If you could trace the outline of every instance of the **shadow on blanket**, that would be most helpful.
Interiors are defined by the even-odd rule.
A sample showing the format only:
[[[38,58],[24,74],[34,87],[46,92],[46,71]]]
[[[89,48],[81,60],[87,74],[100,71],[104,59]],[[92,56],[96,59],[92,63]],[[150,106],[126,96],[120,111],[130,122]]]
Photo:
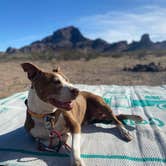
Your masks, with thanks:
[[[41,161],[47,163],[47,165],[53,165],[51,164],[58,165],[67,165],[67,164],[69,161],[69,157],[67,157],[63,158],[52,155],[45,155],[44,156],[45,152],[40,152],[40,154],[43,153],[42,155],[38,155],[38,153],[34,154],[33,152],[39,152],[37,149],[37,144],[32,137],[27,134],[23,127],[22,127],[13,131],[0,136],[0,162],[4,162],[14,160],[18,163],[26,163],[35,161],[37,162]],[[87,125],[82,128],[82,132],[86,134],[94,133],[98,132],[109,133],[119,138],[116,139],[122,139],[119,133],[115,127],[111,128],[105,128],[99,127],[95,125]],[[32,152],[32,154],[26,153],[26,151],[31,152]],[[50,158],[51,156],[51,160],[50,162]]]
[[[98,126],[94,124],[90,124],[92,125],[86,125],[82,127],[82,133],[90,134],[93,133],[101,132],[105,133],[109,133],[115,136],[116,137],[118,138],[116,139],[120,139],[124,141],[124,140],[120,134],[120,133],[116,127],[112,127],[110,128],[109,126],[105,128],[105,127]],[[129,131],[133,131],[135,128],[131,126],[125,125],[125,128]]]
[[[36,156],[34,152],[39,152],[37,149],[37,145],[33,138],[29,136],[26,132],[23,127],[22,127],[6,134],[0,136],[0,162],[5,162],[7,163],[14,160],[19,164],[21,164],[35,161],[35,162],[41,164],[39,163],[44,162],[48,164],[46,165],[53,165],[51,164],[58,165],[67,165],[68,162],[69,164],[69,158],[66,157],[62,159],[63,158],[59,158],[52,156],[54,155],[48,156],[50,155],[37,155],[45,152],[36,153]],[[51,160],[50,162],[50,158],[51,156]],[[33,153],[31,154],[30,154],[31,152]]]

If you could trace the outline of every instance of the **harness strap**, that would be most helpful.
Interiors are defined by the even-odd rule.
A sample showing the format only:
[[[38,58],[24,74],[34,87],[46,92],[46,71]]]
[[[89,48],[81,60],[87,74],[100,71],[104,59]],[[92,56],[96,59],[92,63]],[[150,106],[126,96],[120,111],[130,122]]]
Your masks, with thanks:
[[[71,152],[72,148],[66,143],[62,140],[62,134],[56,130],[54,130],[50,132],[49,137],[49,145],[47,146],[39,141],[41,140],[39,138],[38,143],[38,150],[43,151],[55,152],[59,152],[59,151],[63,145],[64,147],[67,151]],[[53,144],[53,140],[55,136],[56,135],[59,140],[59,142],[55,147]]]
[[[62,142],[62,138],[61,135],[62,137],[61,133],[55,130],[52,130],[49,135],[49,139],[50,143],[49,141],[49,147],[53,147],[53,140],[55,136],[56,135],[59,140],[59,142]]]
[[[50,148],[54,146],[52,145],[53,141],[55,134],[59,140],[59,144],[56,146],[58,146],[58,150],[57,150],[58,152],[63,144],[65,148],[66,149],[70,151],[71,151],[71,148],[67,143],[63,142],[62,138],[62,134],[58,131],[56,130],[52,130],[50,133],[49,138],[50,136],[50,142],[49,146]]]

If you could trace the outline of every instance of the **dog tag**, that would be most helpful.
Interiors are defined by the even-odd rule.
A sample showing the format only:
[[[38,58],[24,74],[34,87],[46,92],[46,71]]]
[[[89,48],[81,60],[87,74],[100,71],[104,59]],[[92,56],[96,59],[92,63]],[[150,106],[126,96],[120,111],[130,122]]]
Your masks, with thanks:
[[[52,124],[52,120],[54,120],[54,117],[53,117],[49,115],[48,115],[44,117],[44,124],[46,129],[51,130],[53,128]]]

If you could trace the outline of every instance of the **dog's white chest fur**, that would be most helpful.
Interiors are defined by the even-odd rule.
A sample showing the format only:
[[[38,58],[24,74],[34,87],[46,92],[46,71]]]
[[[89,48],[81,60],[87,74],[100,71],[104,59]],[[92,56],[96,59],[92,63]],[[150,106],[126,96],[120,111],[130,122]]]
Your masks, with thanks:
[[[52,105],[42,101],[37,95],[35,89],[30,89],[28,97],[28,106],[31,111],[36,113],[39,114],[49,114],[55,112],[56,112],[57,108],[53,106]],[[32,118],[34,121],[34,128],[31,129],[30,132],[31,133],[33,137],[43,139],[48,139],[49,137],[49,130],[45,128],[44,119],[40,119],[33,117]],[[63,114],[60,114],[57,121],[55,125],[55,130],[62,132],[64,130],[65,126],[65,122],[63,116]]]
[[[45,127],[44,122],[44,120],[42,119],[38,119],[33,117],[32,119],[34,120],[34,124],[35,122],[34,128],[31,129],[30,132],[31,133],[33,137],[42,139],[46,140],[49,139],[49,130]],[[63,132],[65,127],[65,122],[62,114],[61,114],[58,119],[55,125],[55,128],[54,129],[60,132]]]

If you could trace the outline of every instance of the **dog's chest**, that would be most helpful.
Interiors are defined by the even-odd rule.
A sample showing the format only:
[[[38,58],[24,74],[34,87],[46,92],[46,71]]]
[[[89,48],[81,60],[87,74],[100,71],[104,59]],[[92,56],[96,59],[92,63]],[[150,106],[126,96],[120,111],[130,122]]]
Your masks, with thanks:
[[[36,93],[35,89],[30,89],[28,97],[28,108],[33,112],[37,114],[53,114],[57,112],[58,110],[57,108],[47,103],[42,101],[38,96]],[[45,124],[44,118],[38,118],[31,116],[33,117],[31,117],[34,123],[33,128],[30,129],[30,134],[34,137],[36,138],[47,139],[49,138],[49,132],[50,132],[47,128]],[[58,116],[54,125],[54,129],[60,132],[64,132],[65,130],[65,121],[62,113],[60,114],[58,114]]]
[[[48,139],[49,137],[50,131],[48,130],[45,122],[44,119],[31,118],[34,120],[34,126],[30,131],[31,135],[36,138],[44,139]],[[61,133],[65,133],[66,131],[66,126],[63,116],[63,114],[60,114],[57,120],[54,125],[54,130],[55,130]]]

